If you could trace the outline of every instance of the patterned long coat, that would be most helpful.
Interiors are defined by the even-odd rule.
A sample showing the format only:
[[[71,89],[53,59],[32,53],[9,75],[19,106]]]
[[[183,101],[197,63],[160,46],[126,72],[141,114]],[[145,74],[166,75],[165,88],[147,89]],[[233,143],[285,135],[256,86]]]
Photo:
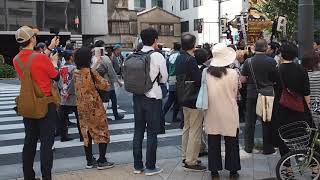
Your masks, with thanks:
[[[108,127],[107,116],[106,111],[104,108],[103,103],[98,93],[97,89],[105,90],[109,87],[109,83],[104,79],[96,72],[92,71],[92,77],[89,68],[83,68],[83,69],[75,71],[74,76],[74,80],[77,98],[77,106],[79,117],[80,127],[84,140],[84,145],[88,147],[88,134],[89,132],[95,144],[104,143],[110,143],[110,137]]]

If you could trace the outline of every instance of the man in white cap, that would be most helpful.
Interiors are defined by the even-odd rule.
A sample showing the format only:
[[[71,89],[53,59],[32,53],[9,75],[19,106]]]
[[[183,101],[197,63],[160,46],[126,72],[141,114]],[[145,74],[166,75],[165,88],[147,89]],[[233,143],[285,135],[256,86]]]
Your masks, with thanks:
[[[55,126],[58,117],[57,116],[56,105],[53,103],[48,103],[48,111],[45,117],[40,119],[32,119],[24,117],[23,118],[25,129],[25,137],[23,151],[22,153],[24,180],[36,180],[39,178],[35,178],[35,173],[33,169],[34,158],[36,153],[38,139],[41,142],[40,153],[42,177],[43,180],[52,180],[51,172],[53,163],[53,154],[52,147],[54,142]],[[17,30],[15,36],[22,49],[13,60],[14,67],[21,81],[23,77],[23,73],[22,69],[27,69],[31,72],[32,81],[36,83],[44,95],[48,97],[52,96],[52,80],[59,80],[60,76],[55,67],[57,67],[57,58],[52,58],[52,60],[45,54],[35,53],[34,48],[38,42],[36,38],[38,30],[25,26],[23,26]],[[49,54],[51,49],[55,48],[59,44],[59,40],[56,36],[51,42],[46,53]]]

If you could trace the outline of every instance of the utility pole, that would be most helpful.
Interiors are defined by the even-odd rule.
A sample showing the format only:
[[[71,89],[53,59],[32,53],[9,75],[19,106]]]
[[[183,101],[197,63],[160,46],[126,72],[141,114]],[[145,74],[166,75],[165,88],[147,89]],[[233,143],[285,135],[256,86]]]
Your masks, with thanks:
[[[313,50],[314,32],[314,5],[313,0],[299,0],[299,7],[298,16],[299,14],[298,21],[298,35],[299,43],[298,41],[299,47],[299,55],[300,61],[305,55],[312,54]]]
[[[7,0],[4,0],[4,17],[5,21],[4,25],[5,23],[5,27],[4,31],[8,31],[9,30],[8,21],[8,11],[7,4]]]
[[[218,1],[218,20],[219,24],[218,22],[219,30],[218,29],[219,34],[219,44],[221,42],[221,38],[222,34],[221,29],[221,13],[222,3],[227,1],[231,1],[229,0],[215,0]]]
[[[219,29],[218,33],[219,31],[219,39],[218,39],[220,44],[221,40],[221,34],[222,36],[221,31],[221,8],[222,0],[218,0],[218,19],[219,25],[218,23]]]

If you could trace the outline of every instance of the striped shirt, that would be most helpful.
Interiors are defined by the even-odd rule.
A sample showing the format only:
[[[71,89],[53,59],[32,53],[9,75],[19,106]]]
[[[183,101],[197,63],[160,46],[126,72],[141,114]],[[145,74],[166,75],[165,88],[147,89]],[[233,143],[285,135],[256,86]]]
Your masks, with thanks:
[[[313,120],[317,126],[318,125],[320,124],[320,71],[319,71],[308,72],[309,76],[310,87],[311,95],[310,93],[311,98],[311,102],[312,108],[311,106],[312,112],[312,114]]]

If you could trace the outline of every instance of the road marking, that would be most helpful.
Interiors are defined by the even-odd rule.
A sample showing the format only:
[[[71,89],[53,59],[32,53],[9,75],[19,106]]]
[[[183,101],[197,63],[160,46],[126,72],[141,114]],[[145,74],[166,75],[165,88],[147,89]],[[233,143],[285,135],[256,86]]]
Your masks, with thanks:
[[[24,139],[25,135],[24,131],[19,133],[16,133],[0,134],[0,141],[13,140]],[[121,123],[119,124],[110,124],[108,125],[109,131],[114,130],[120,130],[133,129],[134,127],[134,123]],[[76,128],[68,128],[68,133],[69,135],[74,134],[78,134],[78,129]],[[166,123],[166,125],[169,125],[169,123]]]
[[[14,100],[15,100],[16,97],[1,97],[0,100],[1,101]]]
[[[0,97],[14,96],[15,97],[19,95],[19,93],[15,93],[1,94],[0,92]]]
[[[11,104],[15,104],[15,101],[0,101],[0,105],[6,105]]]
[[[11,109],[15,107],[17,105],[3,105],[1,106],[0,104],[0,110],[5,109]]]
[[[13,110],[8,110],[6,111],[0,111],[0,115],[13,115],[17,113]],[[112,110],[111,109],[107,109],[106,113],[107,111],[107,114],[111,114],[112,112]],[[119,109],[118,108],[118,112],[123,113],[126,111]],[[2,118],[1,116],[0,118]]]
[[[4,117],[0,118],[0,122],[8,122],[17,121],[21,121],[24,119],[20,116],[15,116],[13,117]],[[125,120],[134,119],[134,114],[125,114],[123,120]],[[109,118],[113,120],[115,119],[113,115],[108,114],[108,118]],[[70,115],[69,114],[69,119],[71,120],[75,120],[75,117]]]
[[[5,146],[0,147],[0,155],[6,154],[21,153],[23,148],[23,147],[22,143],[21,145],[17,145]],[[75,140],[65,142],[55,141],[54,146],[57,149],[72,147],[83,146],[83,142],[79,142],[79,140],[77,139],[73,139]],[[110,137],[110,143],[116,143],[121,142],[132,141],[133,137],[133,133],[129,133],[131,134],[112,135]],[[162,138],[179,136],[182,134],[181,129],[173,129],[171,130],[167,130],[165,134],[158,135],[158,138]],[[37,143],[37,150],[41,149],[40,148],[40,143]],[[146,133],[144,134],[145,138],[143,139],[146,139]]]

